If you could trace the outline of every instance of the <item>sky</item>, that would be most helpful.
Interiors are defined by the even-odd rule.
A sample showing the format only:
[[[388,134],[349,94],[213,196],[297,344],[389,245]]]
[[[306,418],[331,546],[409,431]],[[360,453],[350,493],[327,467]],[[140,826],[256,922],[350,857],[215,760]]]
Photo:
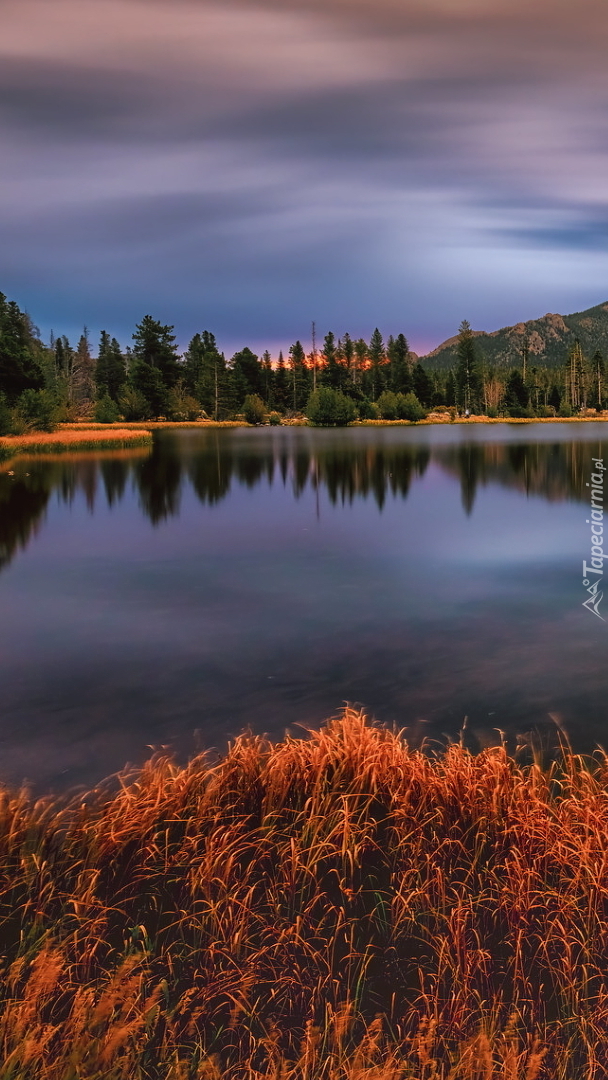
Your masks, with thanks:
[[[285,348],[298,337],[308,349],[313,319],[320,339],[329,330],[368,338],[377,325],[385,335],[405,332],[413,349],[423,354],[456,332],[463,317],[485,331],[556,311],[566,314],[608,300],[608,4],[601,0],[353,0],[0,0],[0,289],[29,311],[46,339],[51,331],[75,338],[87,325],[94,341],[103,327],[127,344],[135,324],[145,313],[173,326],[183,347],[195,332],[210,329],[228,354],[246,344],[257,350]]]

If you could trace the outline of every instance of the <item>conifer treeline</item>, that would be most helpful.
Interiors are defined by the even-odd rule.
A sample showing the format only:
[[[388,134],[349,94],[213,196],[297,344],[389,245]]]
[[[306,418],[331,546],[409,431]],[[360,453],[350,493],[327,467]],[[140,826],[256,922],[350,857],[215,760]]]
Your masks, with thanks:
[[[307,352],[299,340],[274,362],[267,350],[260,358],[246,346],[227,360],[210,331],[195,334],[183,355],[179,355],[173,328],[146,315],[134,330],[132,346],[123,349],[116,338],[103,330],[95,358],[86,329],[74,348],[64,335],[44,345],[29,316],[0,292],[0,433],[86,417],[104,421],[153,419],[190,420],[203,415],[220,421],[244,414],[248,420],[261,420],[271,411],[282,417],[307,413],[320,422],[344,422],[354,418],[419,419],[430,409],[451,409],[455,412],[494,416],[570,415],[587,408],[603,409],[608,402],[603,356],[598,352],[587,359],[578,341],[558,369],[532,364],[525,339],[520,366],[507,370],[489,367],[479,353],[468,322],[460,326],[457,365],[447,372],[429,370],[411,353],[404,333],[385,340],[377,328],[368,342],[345,333],[339,340],[329,331],[320,349]]]

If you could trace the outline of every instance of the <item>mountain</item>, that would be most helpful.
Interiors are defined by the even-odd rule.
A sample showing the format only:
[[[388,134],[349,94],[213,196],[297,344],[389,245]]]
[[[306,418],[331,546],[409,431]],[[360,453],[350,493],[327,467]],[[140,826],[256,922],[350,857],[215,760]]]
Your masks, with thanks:
[[[499,368],[507,368],[521,365],[524,335],[527,330],[529,344],[529,365],[557,367],[566,363],[569,350],[578,338],[585,355],[590,356],[599,348],[604,356],[608,357],[608,301],[581,312],[565,316],[550,313],[538,319],[520,323],[491,332],[474,331],[479,358],[487,364]],[[449,369],[457,364],[457,350],[458,336],[447,340],[427,355],[420,358],[426,368],[432,370]]]

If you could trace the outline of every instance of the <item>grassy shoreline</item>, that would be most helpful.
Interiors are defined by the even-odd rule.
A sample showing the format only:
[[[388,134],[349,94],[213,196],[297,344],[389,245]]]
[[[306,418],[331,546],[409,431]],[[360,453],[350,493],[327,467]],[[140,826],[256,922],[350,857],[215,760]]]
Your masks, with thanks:
[[[608,762],[603,755],[588,763],[568,753],[548,769],[515,761],[499,746],[475,756],[456,745],[436,759],[411,750],[399,735],[371,724],[352,709],[308,737],[271,744],[259,737],[240,737],[215,764],[201,755],[182,768],[160,754],[114,783],[67,803],[9,791],[0,793],[1,934],[3,961],[0,1019],[3,1080],[362,1080],[600,1080],[608,1067]]]
[[[20,455],[54,454],[82,450],[111,449],[122,449],[150,444],[153,436],[149,430],[131,430],[124,425],[118,425],[112,429],[101,431],[98,427],[77,428],[72,427],[51,432],[34,432],[22,435],[0,437],[0,462],[6,462]]]

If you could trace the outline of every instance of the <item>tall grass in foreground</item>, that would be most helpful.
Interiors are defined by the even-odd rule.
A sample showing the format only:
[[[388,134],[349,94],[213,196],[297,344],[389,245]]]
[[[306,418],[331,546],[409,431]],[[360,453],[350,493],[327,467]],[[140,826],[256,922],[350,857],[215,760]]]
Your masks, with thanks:
[[[148,444],[153,438],[149,431],[115,428],[110,430],[78,430],[70,429],[53,433],[37,432],[0,438],[0,461],[5,461],[24,453],[28,454],[55,453],[66,451],[108,448],[123,448]]]
[[[519,764],[498,747],[474,756],[457,745],[435,760],[409,748],[400,737],[349,711],[308,738],[273,745],[258,737],[239,737],[218,764],[199,756],[182,769],[160,754],[115,785],[66,804],[6,791],[0,797],[2,1000],[0,1026],[1,1080],[68,1080],[272,1078],[276,1080],[525,1080],[605,1077],[608,1066],[608,768],[603,756],[589,766],[569,752],[549,769]]]

